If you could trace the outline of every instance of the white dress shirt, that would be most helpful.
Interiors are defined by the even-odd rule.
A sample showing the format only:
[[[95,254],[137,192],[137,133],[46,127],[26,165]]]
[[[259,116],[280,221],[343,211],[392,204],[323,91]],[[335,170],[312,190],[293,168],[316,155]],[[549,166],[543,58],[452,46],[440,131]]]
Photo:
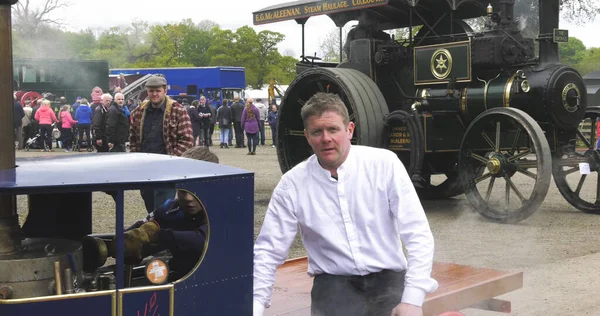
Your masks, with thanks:
[[[405,168],[396,155],[389,150],[353,145],[346,160],[338,169],[338,180],[332,178],[330,172],[321,167],[315,155],[293,168],[284,175],[275,189],[269,204],[262,228],[254,246],[254,291],[255,311],[262,315],[262,309],[269,306],[277,267],[285,261],[299,227],[308,256],[308,274],[312,276],[324,273],[335,275],[365,275],[386,269],[397,271],[407,270],[402,302],[421,306],[427,293],[437,289],[438,284],[431,276],[434,247],[434,242],[425,213]],[[402,241],[408,253],[408,261],[403,252]]]

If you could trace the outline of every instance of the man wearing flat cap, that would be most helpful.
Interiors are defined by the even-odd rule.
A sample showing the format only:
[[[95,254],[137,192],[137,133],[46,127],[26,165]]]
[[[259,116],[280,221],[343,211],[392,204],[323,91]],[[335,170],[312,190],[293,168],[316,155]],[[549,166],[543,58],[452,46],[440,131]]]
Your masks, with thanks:
[[[193,147],[193,135],[191,121],[184,107],[171,98],[167,96],[167,80],[163,77],[154,75],[145,83],[149,99],[143,102],[131,112],[130,134],[129,139],[131,152],[139,152],[180,156],[189,148]],[[156,206],[162,205],[166,200],[174,196],[175,189],[167,190],[154,190],[154,194],[150,194],[152,190],[142,190],[142,196],[145,202],[148,212],[152,212]]]

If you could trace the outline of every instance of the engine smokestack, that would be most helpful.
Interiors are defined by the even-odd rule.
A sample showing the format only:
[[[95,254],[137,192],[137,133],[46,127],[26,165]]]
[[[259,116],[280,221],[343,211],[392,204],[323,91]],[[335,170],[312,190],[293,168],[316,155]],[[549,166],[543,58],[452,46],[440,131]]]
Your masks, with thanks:
[[[15,176],[10,171],[15,169],[15,153],[13,119],[13,66],[12,59],[11,20],[11,5],[17,2],[13,0],[2,0],[0,3],[0,70],[0,109],[0,141],[0,180],[5,181],[9,181]],[[16,198],[12,195],[0,195],[0,256],[13,253],[18,252],[20,247],[20,231],[16,209]]]
[[[555,63],[560,61],[559,50],[558,44],[553,42],[553,37],[554,29],[558,29],[559,25],[559,13],[560,7],[559,0],[539,0],[539,20],[540,30],[538,40],[539,38],[539,54],[540,64]]]
[[[514,10],[515,0],[502,0],[498,3],[500,3],[500,9],[502,18],[500,24],[501,25],[503,29],[510,29],[515,27]]]

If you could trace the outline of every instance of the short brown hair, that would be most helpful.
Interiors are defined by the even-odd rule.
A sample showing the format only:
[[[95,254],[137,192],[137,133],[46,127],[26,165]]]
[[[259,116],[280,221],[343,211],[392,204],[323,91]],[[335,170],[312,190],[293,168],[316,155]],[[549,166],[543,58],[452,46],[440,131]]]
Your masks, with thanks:
[[[309,99],[301,109],[301,115],[305,129],[307,127],[308,119],[313,116],[320,116],[327,112],[334,112],[341,116],[343,121],[344,125],[348,125],[350,121],[348,111],[345,105],[341,99],[337,94],[330,93],[318,92]]]
[[[219,159],[217,155],[214,153],[210,151],[208,147],[200,146],[196,146],[186,150],[182,155],[181,157],[199,160],[211,162],[215,163],[219,163]]]

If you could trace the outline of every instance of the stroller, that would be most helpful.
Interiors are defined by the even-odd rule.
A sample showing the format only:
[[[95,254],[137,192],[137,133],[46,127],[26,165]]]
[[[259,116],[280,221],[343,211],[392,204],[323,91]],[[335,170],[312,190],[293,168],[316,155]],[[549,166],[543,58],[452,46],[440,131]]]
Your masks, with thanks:
[[[74,130],[74,134],[73,141],[72,151],[81,151],[86,148],[88,152],[92,152],[94,149],[93,145],[92,147],[91,139],[88,139],[86,133],[82,134],[83,139],[80,143],[79,133],[79,129],[77,125]]]
[[[41,142],[41,135],[39,129],[38,130],[35,136],[30,138],[25,142],[24,148],[27,152],[31,149],[40,149],[49,150],[47,149],[46,144]],[[52,141],[53,143],[56,139],[60,138],[60,130],[56,127],[56,123],[51,124],[53,130],[51,136],[52,134]]]

